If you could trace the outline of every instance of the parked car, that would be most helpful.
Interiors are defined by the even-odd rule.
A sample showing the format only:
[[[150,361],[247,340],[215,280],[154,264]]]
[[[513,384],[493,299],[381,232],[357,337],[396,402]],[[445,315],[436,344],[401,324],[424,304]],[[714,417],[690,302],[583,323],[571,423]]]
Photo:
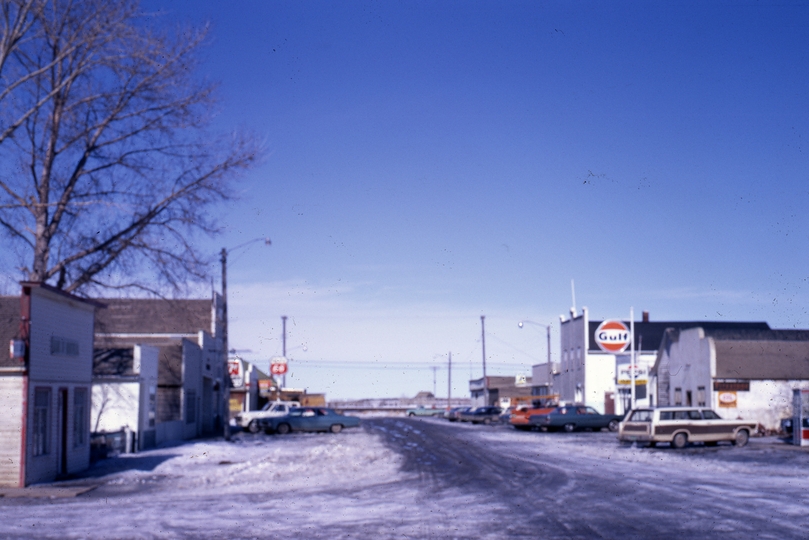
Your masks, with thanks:
[[[713,446],[720,441],[729,441],[738,446],[746,446],[750,435],[757,431],[758,423],[750,421],[722,419],[716,412],[708,408],[676,407],[663,407],[655,409],[634,409],[621,424],[618,439],[623,442],[645,442],[653,446],[661,442],[668,442],[675,448],[683,448],[690,442],[702,442]]]
[[[516,429],[526,431],[536,427],[530,421],[530,417],[548,414],[554,409],[552,408],[519,408],[512,412],[508,422]]]
[[[548,412],[529,416],[529,424],[547,430],[563,430],[569,432],[585,429],[600,430],[605,428],[611,431],[618,431],[622,416],[611,414],[601,414],[592,407],[577,405],[573,406],[562,406],[554,408]]]
[[[432,408],[427,408],[422,406],[418,406],[420,407],[408,409],[406,412],[406,416],[410,417],[421,416],[443,416],[444,412],[444,409]]]
[[[360,423],[359,418],[341,414],[330,408],[314,407],[292,408],[287,415],[260,419],[259,424],[265,432],[283,435],[293,431],[308,432],[327,432],[338,433],[345,428],[358,427]]]
[[[444,412],[444,418],[451,422],[455,422],[459,420],[459,415],[464,412],[471,410],[471,407],[455,407]]]
[[[502,412],[501,407],[491,406],[481,406],[459,414],[459,420],[465,422],[470,422],[474,424],[482,423],[487,425],[501,420],[499,416]]]
[[[300,403],[296,401],[276,401],[268,402],[261,410],[253,411],[245,411],[238,414],[234,419],[237,425],[253,433],[257,433],[260,429],[259,420],[263,418],[275,417],[287,415],[293,407],[300,407]]]

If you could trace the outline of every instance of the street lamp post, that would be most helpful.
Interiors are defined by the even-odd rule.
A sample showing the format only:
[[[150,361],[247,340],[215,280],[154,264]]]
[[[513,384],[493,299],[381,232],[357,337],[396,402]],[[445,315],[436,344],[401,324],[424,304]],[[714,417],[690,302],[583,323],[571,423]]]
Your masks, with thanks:
[[[553,394],[553,370],[551,360],[551,326],[538,323],[528,320],[523,320],[518,323],[518,327],[523,328],[525,323],[532,324],[536,326],[543,327],[546,329],[547,339],[547,353],[548,375],[548,392],[551,397]]]
[[[230,440],[230,434],[229,423],[230,417],[230,383],[228,359],[229,354],[228,343],[228,322],[227,299],[227,258],[229,254],[237,250],[259,241],[264,241],[267,246],[271,245],[270,238],[256,238],[230,249],[222,248],[220,255],[222,283],[222,347],[224,360],[222,381],[223,409],[223,433],[225,440]]]

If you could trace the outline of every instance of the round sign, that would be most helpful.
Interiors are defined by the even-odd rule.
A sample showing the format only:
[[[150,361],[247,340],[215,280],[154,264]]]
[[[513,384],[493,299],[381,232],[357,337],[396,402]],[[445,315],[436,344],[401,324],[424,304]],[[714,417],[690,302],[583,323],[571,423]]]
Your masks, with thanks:
[[[275,363],[270,365],[270,369],[271,373],[277,375],[284,375],[287,371],[287,363]]]
[[[624,351],[630,344],[630,331],[626,324],[618,320],[605,320],[597,328],[595,334],[595,340],[602,351],[610,353],[619,353]]]

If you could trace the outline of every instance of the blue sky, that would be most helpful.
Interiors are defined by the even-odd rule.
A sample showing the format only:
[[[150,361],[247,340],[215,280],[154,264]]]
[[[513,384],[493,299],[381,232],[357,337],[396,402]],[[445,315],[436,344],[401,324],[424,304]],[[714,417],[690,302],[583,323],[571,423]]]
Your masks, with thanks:
[[[159,25],[211,23],[211,35],[200,75],[220,83],[216,130],[250,129],[264,139],[267,153],[262,165],[235,184],[239,199],[219,209],[225,235],[202,245],[212,253],[264,235],[273,239],[271,248],[258,243],[230,257],[231,344],[262,366],[280,350],[280,315],[289,315],[288,344],[293,361],[288,383],[332,398],[411,395],[434,387],[432,365],[442,366],[448,351],[454,352],[453,395],[468,395],[467,379],[481,375],[480,315],[486,315],[489,374],[525,374],[546,355],[542,328],[516,326],[521,318],[554,325],[553,356],[558,356],[558,317],[572,306],[570,280],[575,278],[577,306],[588,305],[593,318],[628,317],[630,307],[651,312],[652,320],[763,320],[778,328],[809,328],[808,182],[809,130],[809,5],[795,2],[381,2],[151,1],[143,4]],[[437,371],[437,393],[446,396],[446,370]]]

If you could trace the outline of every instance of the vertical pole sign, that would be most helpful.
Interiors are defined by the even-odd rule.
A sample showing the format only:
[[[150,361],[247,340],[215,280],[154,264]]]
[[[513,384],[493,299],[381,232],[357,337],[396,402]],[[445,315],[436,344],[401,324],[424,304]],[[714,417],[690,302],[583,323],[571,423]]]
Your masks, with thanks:
[[[619,320],[604,320],[597,328],[595,334],[595,339],[596,343],[603,352],[614,354],[619,354],[625,351],[628,346],[633,343],[632,332],[625,323]],[[635,372],[634,357],[631,356],[629,370],[630,371],[631,397],[630,406],[634,409],[635,401]]]

